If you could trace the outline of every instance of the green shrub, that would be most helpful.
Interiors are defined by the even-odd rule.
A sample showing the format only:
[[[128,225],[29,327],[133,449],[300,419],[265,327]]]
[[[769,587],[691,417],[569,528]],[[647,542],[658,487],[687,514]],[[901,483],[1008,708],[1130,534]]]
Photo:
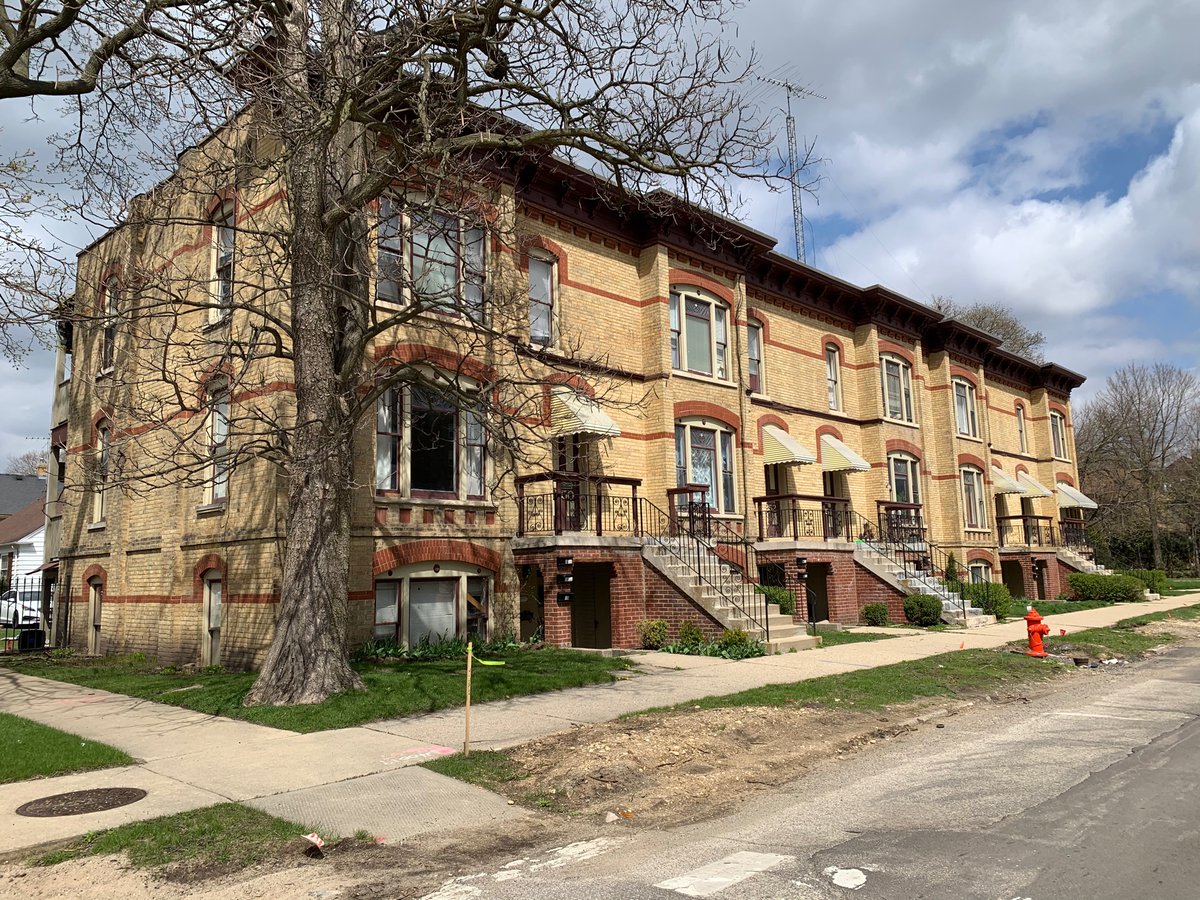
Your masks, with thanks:
[[[1149,590],[1154,593],[1162,594],[1169,588],[1166,572],[1161,570],[1139,569],[1119,569],[1118,573],[1125,576],[1136,578]]]
[[[1059,603],[1070,602],[1074,600],[1073,595],[1069,592],[1063,591],[1055,598],[1055,602]]]
[[[942,601],[938,597],[922,594],[914,594],[906,597],[904,601],[904,610],[906,619],[911,623],[923,627],[929,627],[940,623],[943,610]]]
[[[865,605],[862,609],[861,613],[863,621],[868,625],[877,626],[883,626],[888,624],[889,616],[889,612],[887,604],[883,603],[873,603]]]
[[[758,585],[756,589],[767,597],[768,602],[778,604],[782,615],[794,615],[796,607],[796,597],[793,591],[781,587],[766,585]]]
[[[969,606],[980,608],[985,615],[994,615],[998,620],[1002,621],[1008,617],[1015,602],[1008,588],[1000,583],[986,582],[963,585],[961,593]]]
[[[703,630],[693,622],[689,621],[685,621],[680,625],[677,644],[684,646],[698,646],[705,641],[705,636]]]
[[[948,557],[944,570],[943,579],[948,589],[952,591],[959,591],[962,583],[961,579],[962,573],[959,567],[956,557],[954,553],[950,553]]]
[[[668,643],[669,635],[669,630],[667,622],[661,619],[655,619],[641,621],[638,626],[638,632],[641,645],[644,649],[657,650],[662,648]]]
[[[753,638],[744,629],[727,629],[715,643],[721,657],[733,660],[764,656],[767,651],[763,642]]]
[[[1136,602],[1144,599],[1145,584],[1137,578],[1126,575],[1107,575],[1084,573],[1073,573],[1067,578],[1077,600],[1111,603],[1124,602]]]

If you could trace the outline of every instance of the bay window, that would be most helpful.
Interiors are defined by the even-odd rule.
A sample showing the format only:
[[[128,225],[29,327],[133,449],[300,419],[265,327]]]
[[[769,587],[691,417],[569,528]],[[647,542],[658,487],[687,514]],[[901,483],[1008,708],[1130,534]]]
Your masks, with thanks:
[[[885,418],[911,423],[915,421],[912,387],[912,376],[911,367],[905,360],[894,356],[886,355],[881,358],[881,378]]]
[[[672,291],[669,299],[672,363],[674,369],[718,378],[728,380],[727,362],[728,334],[727,309],[721,302],[696,294]]]
[[[681,487],[687,484],[703,485],[705,489],[704,500],[713,512],[729,514],[736,513],[736,501],[734,467],[734,435],[731,431],[690,422],[680,422],[675,425],[676,453],[676,484]]]
[[[983,530],[988,527],[987,516],[987,504],[983,472],[977,468],[970,466],[965,466],[960,469],[965,525],[968,530]]]
[[[425,386],[397,386],[384,391],[377,403],[376,427],[375,482],[377,492],[401,492],[411,497],[458,499],[484,499],[486,491],[486,436],[481,410]]]
[[[975,438],[979,437],[977,412],[976,389],[974,385],[964,379],[955,378],[952,383],[954,396],[956,424],[958,434]]]

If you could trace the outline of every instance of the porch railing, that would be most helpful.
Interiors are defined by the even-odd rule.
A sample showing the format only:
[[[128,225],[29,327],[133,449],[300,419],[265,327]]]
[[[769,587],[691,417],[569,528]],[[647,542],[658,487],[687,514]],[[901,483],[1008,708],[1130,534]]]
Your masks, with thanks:
[[[1059,546],[1059,539],[1052,518],[1047,516],[1006,516],[997,518],[998,543],[1003,548],[1022,547],[1043,547],[1051,548]]]
[[[775,538],[810,539],[829,541],[852,541],[850,512],[851,508],[849,499],[818,495],[784,494],[753,498],[756,514],[758,541]]]
[[[518,477],[515,482],[517,510],[517,537],[570,533],[593,533],[597,535],[635,536],[640,534],[638,495],[641,479],[612,476],[586,477],[575,473],[549,472]]]
[[[878,534],[882,540],[894,543],[919,543],[926,541],[926,528],[923,517],[923,506],[919,504],[888,501],[877,501],[877,514]]]
[[[907,581],[918,579],[945,583],[956,579],[948,579],[951,553],[927,540],[920,516],[920,506],[912,504],[881,504],[877,532],[873,523],[856,513],[851,513],[852,529],[864,543],[889,559],[901,569],[900,578]],[[961,612],[965,620],[967,607],[965,599],[959,593],[958,598]],[[961,569],[956,568],[955,577],[961,577]],[[884,506],[894,509],[885,514]]]

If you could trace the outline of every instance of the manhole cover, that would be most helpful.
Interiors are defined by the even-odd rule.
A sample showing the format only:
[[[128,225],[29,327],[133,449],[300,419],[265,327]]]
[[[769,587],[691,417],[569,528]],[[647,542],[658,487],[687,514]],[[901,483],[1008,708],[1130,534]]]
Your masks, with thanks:
[[[102,788],[70,792],[37,799],[24,804],[16,809],[16,814],[27,817],[55,817],[70,816],[108,810],[134,803],[147,795],[146,790],[134,788]]]

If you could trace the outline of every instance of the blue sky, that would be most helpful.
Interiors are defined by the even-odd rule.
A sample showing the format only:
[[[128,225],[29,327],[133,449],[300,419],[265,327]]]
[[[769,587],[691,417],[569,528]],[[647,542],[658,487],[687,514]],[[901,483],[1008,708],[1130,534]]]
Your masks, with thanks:
[[[1130,361],[1164,360],[1195,369],[1200,355],[1200,71],[1194,44],[1200,29],[1200,4],[1192,0],[1015,0],[986,4],[946,0],[752,0],[734,14],[737,28],[729,40],[758,53],[763,71],[811,88],[827,99],[798,101],[795,107],[801,139],[813,140],[824,162],[810,173],[824,180],[805,203],[817,266],[857,284],[880,284],[924,302],[934,295],[1007,303],[1047,336],[1049,357],[1090,377],[1079,398],[1098,391],[1108,373]],[[0,461],[42,444],[48,431],[52,357],[35,351],[19,371],[0,363],[0,382],[6,415],[0,419]],[[779,237],[779,249],[791,251],[790,198],[746,184],[743,214],[749,225]],[[42,147],[52,123],[20,120],[29,108],[7,104],[3,148]],[[88,228],[57,229],[67,255],[89,240]],[[750,92],[761,107],[782,106],[783,97],[759,86]]]

